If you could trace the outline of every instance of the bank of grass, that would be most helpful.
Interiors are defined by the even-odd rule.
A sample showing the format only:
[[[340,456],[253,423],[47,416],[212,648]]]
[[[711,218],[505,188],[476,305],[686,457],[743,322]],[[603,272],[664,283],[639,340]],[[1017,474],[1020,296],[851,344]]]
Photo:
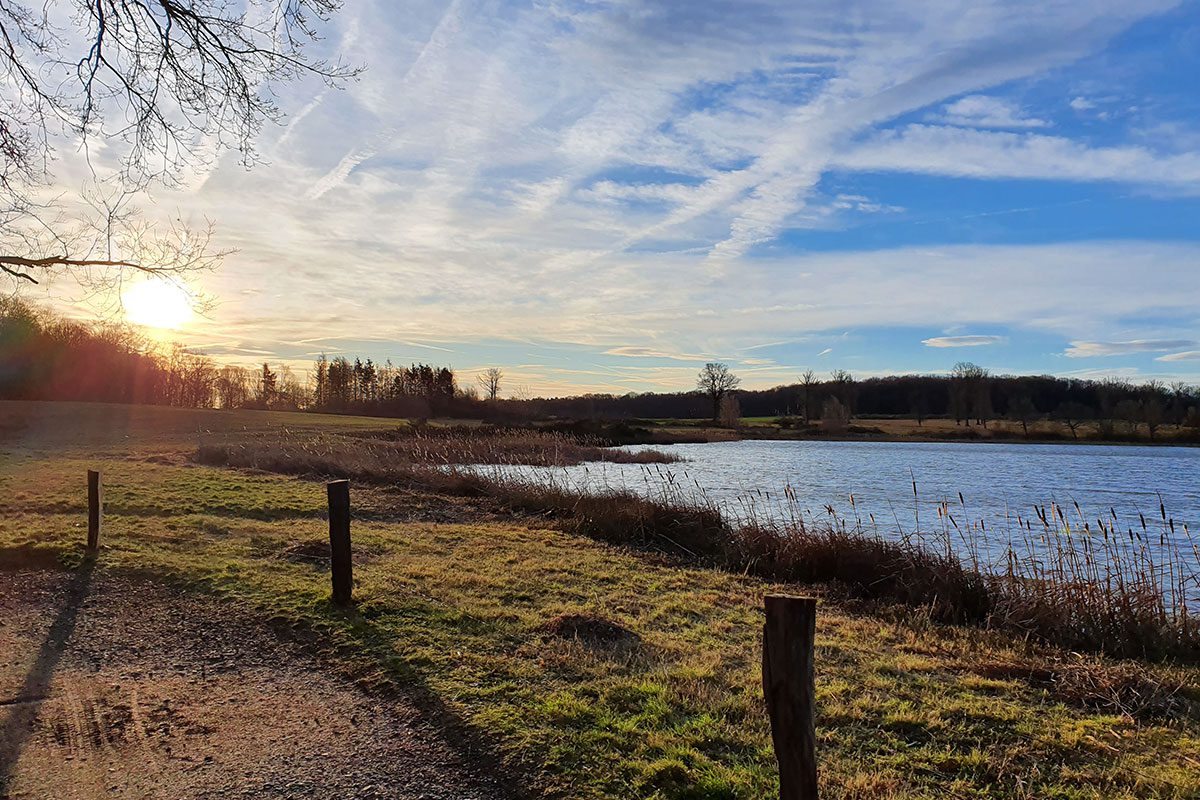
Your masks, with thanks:
[[[771,798],[777,789],[760,689],[761,595],[769,591],[814,592],[813,587],[689,566],[530,521],[486,517],[450,524],[359,519],[354,526],[357,606],[348,614],[329,605],[322,485],[290,477],[188,465],[149,432],[120,444],[120,455],[92,448],[33,453],[11,448],[0,468],[0,565],[76,564],[81,553],[84,469],[103,468],[109,504],[99,569],[131,570],[227,598],[231,609],[253,608],[310,637],[347,673],[372,685],[396,684],[417,695],[437,720],[458,718],[466,729],[496,746],[509,768],[524,777],[532,797],[676,800]],[[1200,729],[1197,669],[1075,655],[967,627],[931,624],[927,616],[896,608],[864,607],[827,595],[820,606],[817,645],[818,736],[823,796],[833,800],[899,798],[1187,798],[1200,794]],[[354,483],[354,507],[385,508],[433,496]],[[559,624],[564,617],[604,621],[632,635],[613,639]]]
[[[224,459],[241,462],[251,459],[273,471],[295,472],[295,465],[304,464],[311,470],[320,467],[347,470],[379,480],[397,465],[417,464],[434,465],[516,465],[546,467],[572,466],[587,462],[638,464],[667,464],[682,461],[678,455],[654,449],[631,451],[605,446],[594,438],[551,431],[487,426],[414,426],[408,424],[384,430],[365,431],[347,435],[327,435],[307,436],[276,432],[252,438],[240,435],[233,443],[200,445],[199,460],[222,460],[222,450],[232,453]]]
[[[325,476],[489,498],[510,510],[553,518],[564,529],[616,544],[650,548],[695,563],[771,579],[835,584],[854,598],[898,603],[921,610],[936,622],[980,625],[1064,647],[1131,657],[1200,660],[1200,623],[1195,616],[1196,564],[1200,554],[1185,525],[1178,530],[1163,510],[1160,530],[1152,530],[1143,517],[1139,532],[1121,530],[1113,520],[1084,521],[1077,536],[1063,509],[1053,506],[1031,521],[1018,518],[1003,570],[992,567],[980,554],[983,532],[954,519],[956,510],[944,503],[930,529],[904,539],[888,538],[860,525],[807,521],[799,514],[784,523],[771,519],[732,524],[716,507],[688,494],[668,491],[653,500],[628,491],[587,494],[567,486],[476,470],[444,469],[446,465],[469,463],[496,444],[457,434],[433,437],[438,449],[410,436],[370,447],[346,436],[253,438],[233,444],[202,445],[194,455],[200,463],[302,475]],[[520,432],[514,436],[527,463],[545,452]],[[1179,536],[1186,536],[1187,553],[1173,548]],[[587,448],[567,443],[562,451],[587,453]],[[490,461],[503,465],[506,452]]]

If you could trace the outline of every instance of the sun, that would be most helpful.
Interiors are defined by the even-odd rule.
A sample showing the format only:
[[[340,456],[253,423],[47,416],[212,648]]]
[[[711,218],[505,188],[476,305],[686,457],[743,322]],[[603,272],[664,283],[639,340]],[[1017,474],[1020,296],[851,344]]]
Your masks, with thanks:
[[[122,291],[122,301],[126,318],[129,322],[148,327],[164,329],[177,329],[190,320],[193,313],[191,299],[186,290],[174,283],[155,278],[147,278]]]

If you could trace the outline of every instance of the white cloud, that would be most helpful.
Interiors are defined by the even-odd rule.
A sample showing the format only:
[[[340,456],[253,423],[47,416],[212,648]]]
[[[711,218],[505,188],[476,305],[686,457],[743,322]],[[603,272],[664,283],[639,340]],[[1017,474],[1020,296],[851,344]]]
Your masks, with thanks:
[[[1094,109],[1097,104],[1093,101],[1081,96],[1077,96],[1070,100],[1069,105],[1071,108],[1077,111],[1088,111]]]
[[[839,194],[830,205],[834,210],[851,210],[866,214],[887,213],[899,213],[906,210],[901,206],[893,205],[876,202],[865,196],[859,195]]]
[[[1040,128],[1050,126],[1047,121],[1029,116],[1016,104],[1006,99],[982,95],[969,95],[944,106],[940,113],[932,116],[933,120],[947,124],[966,127],[997,128]]]
[[[1135,184],[1152,184],[1200,192],[1200,152],[1162,156],[1140,146],[1091,147],[1064,137],[922,125],[911,125],[900,129],[880,133],[836,157],[836,164],[843,169],[919,173],[974,178],[1014,178],[1083,181],[1117,181]]]
[[[720,360],[720,357],[711,355],[679,353],[650,347],[632,346],[621,346],[604,350],[603,354],[623,357],[638,358],[668,359],[673,360],[701,362]]]
[[[1002,343],[1006,338],[996,335],[961,335],[959,336],[950,336],[934,337],[922,340],[923,346],[935,348],[952,348],[986,346]]]
[[[601,202],[634,200],[639,201],[655,201],[676,203],[686,201],[696,189],[693,184],[670,183],[625,184],[609,180],[598,182],[590,187],[579,192],[579,197],[586,199],[593,199]]]
[[[1191,350],[1173,353],[1157,357],[1155,360],[1161,362],[1175,362],[1200,361],[1200,350]]]
[[[1072,341],[1064,354],[1072,358],[1098,357],[1141,354],[1175,350],[1197,344],[1194,340],[1182,339],[1154,340],[1147,339],[1143,340],[1111,341]]]

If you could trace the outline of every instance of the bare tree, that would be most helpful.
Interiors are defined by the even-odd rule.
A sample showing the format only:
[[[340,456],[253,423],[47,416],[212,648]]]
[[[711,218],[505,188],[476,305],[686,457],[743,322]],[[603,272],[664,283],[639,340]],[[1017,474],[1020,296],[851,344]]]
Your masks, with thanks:
[[[985,429],[988,418],[992,417],[991,388],[990,374],[987,369],[970,362],[958,362],[953,367],[950,384],[950,404],[957,423],[961,419],[965,419],[970,427],[972,415]]]
[[[477,381],[482,389],[488,401],[497,401],[503,376],[503,372],[498,368],[493,367],[486,370],[477,376]]]
[[[340,7],[340,0],[250,0],[248,11],[226,0],[72,0],[55,4],[0,0],[0,78],[6,87],[0,97],[0,269],[19,285],[63,273],[93,285],[115,280],[129,270],[177,276],[213,266],[223,254],[210,249],[210,230],[197,231],[180,221],[165,232],[141,222],[128,203],[128,197],[156,183],[172,184],[185,169],[210,163],[222,149],[237,149],[247,165],[257,161],[252,144],[263,123],[281,116],[272,98],[274,85],[313,74],[335,85],[355,75],[355,69],[308,58],[304,46],[317,38],[316,27]],[[92,142],[101,140],[118,161],[105,178],[120,200],[88,214],[75,208],[95,204],[45,199],[57,139],[80,142],[86,155]]]
[[[1147,426],[1149,438],[1154,441],[1158,430],[1164,422],[1165,410],[1165,399],[1166,389],[1160,381],[1150,380],[1142,389],[1143,398],[1141,404],[1142,420]]]
[[[1113,413],[1113,418],[1122,421],[1126,424],[1129,435],[1137,435],[1142,419],[1142,407],[1137,401],[1128,398],[1120,401],[1116,404]]]
[[[853,416],[855,402],[857,390],[854,378],[848,370],[838,369],[832,371],[830,376],[833,392],[837,396],[849,417]]]
[[[727,393],[739,387],[741,382],[739,378],[730,371],[728,364],[711,362],[705,365],[698,375],[697,380],[697,389],[708,397],[711,403],[712,413],[712,419],[717,422],[720,416],[721,402]]]
[[[811,369],[807,369],[800,377],[800,382],[802,394],[803,410],[803,416],[806,424],[811,422],[812,414],[812,406],[813,394],[818,383],[815,372]]]
[[[1022,394],[1011,400],[1008,414],[1009,418],[1020,423],[1024,435],[1028,437],[1030,423],[1035,421],[1040,417],[1040,413],[1028,395]]]
[[[1188,405],[1192,391],[1190,386],[1185,381],[1175,381],[1170,384],[1170,413],[1171,421],[1177,425],[1181,424],[1187,415]]]
[[[251,396],[251,377],[249,371],[241,367],[228,365],[220,368],[215,382],[215,386],[219,407],[225,409],[236,409],[245,406]]]
[[[918,384],[908,391],[908,402],[910,412],[917,423],[918,427],[922,426],[927,413],[927,401],[925,389],[923,385]]]
[[[277,407],[292,410],[296,410],[307,407],[310,403],[310,395],[303,382],[299,379],[288,365],[281,364],[277,373],[275,398]]]
[[[1066,401],[1059,405],[1054,414],[1055,418],[1067,426],[1072,435],[1073,439],[1078,439],[1078,428],[1093,415],[1089,407],[1075,401]]]
[[[741,413],[740,404],[735,393],[728,393],[721,399],[720,410],[720,424],[725,427],[735,429],[739,427],[741,422]]]
[[[1115,377],[1106,377],[1096,387],[1096,392],[1098,404],[1098,431],[1103,438],[1113,435],[1115,423],[1120,417],[1117,407],[1120,403],[1121,398],[1128,394],[1131,390],[1129,382],[1121,378]]]

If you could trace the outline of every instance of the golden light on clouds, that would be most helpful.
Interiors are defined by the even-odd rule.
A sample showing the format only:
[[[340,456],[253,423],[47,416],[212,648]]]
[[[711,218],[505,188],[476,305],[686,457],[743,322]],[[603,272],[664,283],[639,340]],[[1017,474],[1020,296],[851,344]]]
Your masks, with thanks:
[[[186,290],[175,283],[155,278],[147,278],[131,285],[122,292],[122,301],[126,320],[131,323],[153,328],[166,329],[178,329],[188,322],[194,315],[190,296]]]

